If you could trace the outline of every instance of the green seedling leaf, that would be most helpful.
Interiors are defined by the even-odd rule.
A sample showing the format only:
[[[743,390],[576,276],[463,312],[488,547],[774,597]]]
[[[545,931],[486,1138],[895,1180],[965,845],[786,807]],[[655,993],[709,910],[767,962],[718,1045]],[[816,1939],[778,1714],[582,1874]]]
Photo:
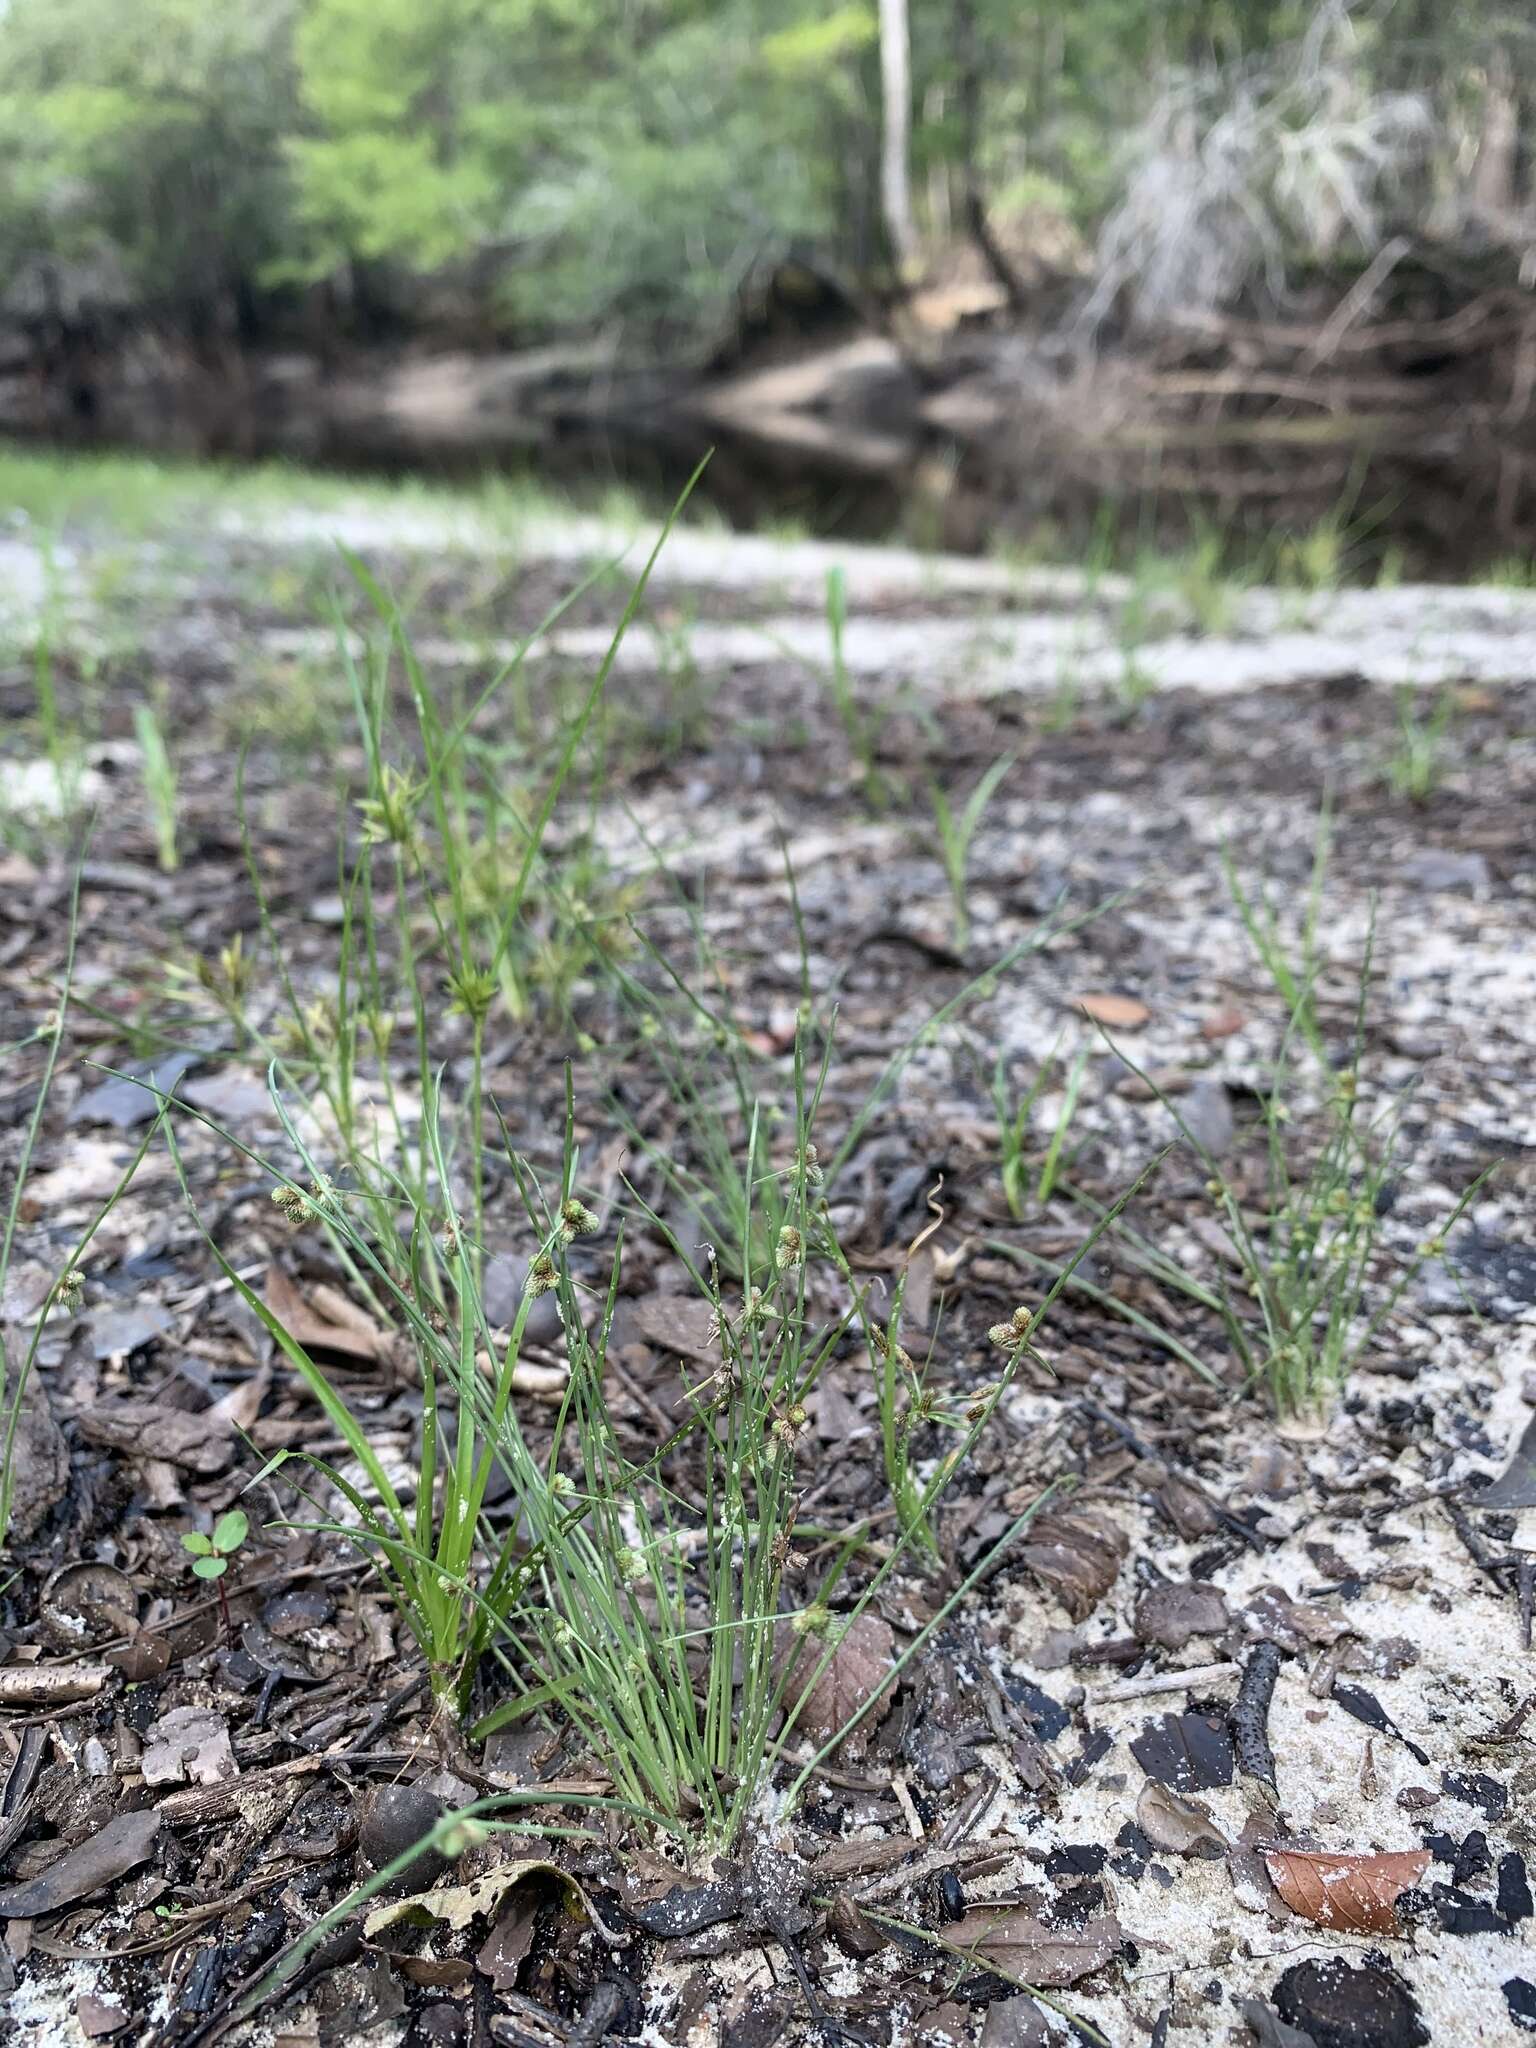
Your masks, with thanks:
[[[205,1580],[215,1580],[224,1575],[228,1567],[228,1560],[220,1556],[199,1556],[194,1560],[193,1569],[194,1575]]]
[[[237,1549],[245,1540],[249,1531],[249,1519],[243,1510],[233,1509],[221,1516],[215,1525],[212,1536],[213,1547],[219,1552],[227,1554]]]
[[[214,1546],[209,1537],[201,1532],[193,1531],[182,1535],[181,1542],[184,1549],[196,1557],[211,1556]]]

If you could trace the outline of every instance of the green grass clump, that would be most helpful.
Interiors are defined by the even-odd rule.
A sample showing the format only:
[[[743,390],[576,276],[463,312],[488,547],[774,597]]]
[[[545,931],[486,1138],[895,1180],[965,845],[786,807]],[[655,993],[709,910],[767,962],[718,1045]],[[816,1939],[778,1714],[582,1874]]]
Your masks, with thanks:
[[[1437,690],[1425,709],[1421,693],[1410,688],[1399,689],[1396,696],[1397,737],[1386,763],[1386,779],[1394,794],[1414,804],[1426,804],[1442,781],[1447,738],[1456,707],[1455,692],[1448,686]]]
[[[1230,1164],[1214,1156],[1162,1090],[1117,1046],[1118,1053],[1164,1106],[1206,1171],[1205,1193],[1228,1240],[1232,1270],[1207,1283],[1131,1225],[1117,1221],[1109,1239],[1129,1266],[1214,1318],[1248,1386],[1262,1389],[1281,1416],[1316,1415],[1327,1409],[1357,1363],[1366,1355],[1426,1260],[1444,1249],[1445,1238],[1475,1195],[1478,1181],[1464,1193],[1444,1222],[1391,1272],[1384,1271],[1383,1226],[1390,1208],[1405,1104],[1398,1100],[1368,1115],[1364,1077],[1373,946],[1369,937],[1358,973],[1352,1027],[1343,1046],[1331,1045],[1321,1022],[1317,990],[1323,962],[1317,935],[1330,838],[1325,813],[1304,908],[1294,928],[1268,893],[1246,887],[1228,860],[1229,887],[1252,949],[1284,1007],[1285,1025],[1259,1101],[1263,1160],[1262,1189],[1256,1193]],[[1079,1288],[1218,1384],[1219,1378],[1189,1344],[1107,1290],[1078,1280]],[[1319,1141],[1303,1146],[1296,1136],[1305,1119],[1322,1124]],[[1109,1213],[1077,1187],[1069,1191],[1101,1220]]]
[[[941,857],[951,896],[955,949],[963,954],[969,945],[970,923],[967,899],[967,884],[970,847],[990,801],[1018,757],[1012,754],[998,758],[983,774],[957,811],[936,781],[930,785],[930,799],[937,828]]]

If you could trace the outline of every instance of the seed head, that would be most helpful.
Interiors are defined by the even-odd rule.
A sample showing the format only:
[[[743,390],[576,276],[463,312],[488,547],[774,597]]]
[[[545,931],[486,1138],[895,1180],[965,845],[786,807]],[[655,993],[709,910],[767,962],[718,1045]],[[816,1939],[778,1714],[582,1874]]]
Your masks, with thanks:
[[[778,1271],[785,1272],[797,1269],[804,1263],[804,1247],[800,1231],[794,1225],[785,1225],[779,1231],[775,1263]]]
[[[535,1297],[557,1289],[559,1282],[559,1273],[551,1256],[547,1253],[539,1253],[530,1265],[526,1283],[527,1291]]]
[[[824,1604],[818,1603],[799,1611],[792,1619],[791,1626],[795,1633],[802,1635],[819,1635],[825,1632],[831,1621],[830,1611]]]
[[[310,1199],[298,1189],[286,1184],[281,1184],[272,1191],[271,1199],[289,1228],[297,1231],[316,1219],[318,1213]]]
[[[498,980],[490,971],[475,966],[463,959],[449,975],[447,981],[451,1008],[455,1013],[464,1015],[474,1024],[484,1023],[498,992]]]
[[[749,1329],[778,1318],[778,1313],[766,1299],[761,1288],[753,1286],[749,1291],[738,1320],[740,1328]]]
[[[415,812],[424,786],[388,763],[382,769],[376,795],[360,801],[358,806],[362,819],[362,837],[366,843],[380,845],[393,844],[408,852],[417,844]]]
[[[988,1331],[988,1340],[1001,1349],[1015,1351],[1028,1340],[1034,1318],[1030,1310],[1021,1305],[1015,1308],[1009,1321],[991,1326]]]
[[[79,1312],[83,1299],[83,1276],[78,1267],[70,1265],[61,1275],[57,1284],[56,1299],[59,1305],[72,1315]]]
[[[559,1234],[563,1242],[569,1244],[578,1236],[594,1235],[600,1231],[602,1226],[599,1218],[576,1198],[571,1196],[562,1204]]]

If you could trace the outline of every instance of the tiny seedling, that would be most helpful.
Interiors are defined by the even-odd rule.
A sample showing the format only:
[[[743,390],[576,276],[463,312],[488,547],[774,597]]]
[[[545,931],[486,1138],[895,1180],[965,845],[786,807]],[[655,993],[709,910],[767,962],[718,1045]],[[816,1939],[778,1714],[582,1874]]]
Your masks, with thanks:
[[[174,872],[179,865],[177,834],[177,777],[160,724],[151,705],[139,704],[134,713],[135,732],[140,752],[144,788],[152,819],[160,868],[165,872]]]
[[[1003,1055],[999,1054],[991,1079],[991,1091],[998,1127],[1000,1168],[1005,1197],[1014,1220],[1022,1220],[1026,1210],[1026,1180],[1029,1161],[1029,1137],[1035,1109],[1049,1081],[1060,1053],[1059,1038],[1017,1104],[1009,1091]],[[1091,1050],[1086,1045],[1078,1051],[1067,1074],[1061,1106],[1042,1160],[1035,1192],[1036,1203],[1041,1206],[1048,1202],[1057,1185],[1066,1138],[1075,1113]]]
[[[955,947],[963,955],[969,942],[970,924],[967,902],[967,874],[971,844],[990,800],[1018,756],[1011,754],[999,758],[985,771],[957,813],[936,781],[931,787],[931,801],[939,838],[939,848],[953,904]]]
[[[192,1569],[195,1577],[215,1583],[226,1635],[230,1633],[231,1625],[227,1599],[222,1581],[231,1561],[249,1534],[249,1519],[243,1510],[231,1509],[220,1515],[209,1535],[197,1530],[186,1532],[181,1537],[182,1547],[193,1557]]]
[[[875,760],[876,729],[873,721],[862,709],[855,698],[844,652],[844,640],[847,618],[846,577],[841,567],[832,567],[827,573],[825,589],[826,611],[830,645],[829,680],[834,703],[852,753],[859,766],[864,797],[873,809],[880,807],[887,791]]]
[[[181,1539],[183,1548],[193,1556],[193,1573],[200,1578],[214,1582],[224,1576],[232,1559],[249,1534],[249,1519],[242,1510],[234,1509],[221,1515],[210,1534],[194,1531],[184,1533]]]

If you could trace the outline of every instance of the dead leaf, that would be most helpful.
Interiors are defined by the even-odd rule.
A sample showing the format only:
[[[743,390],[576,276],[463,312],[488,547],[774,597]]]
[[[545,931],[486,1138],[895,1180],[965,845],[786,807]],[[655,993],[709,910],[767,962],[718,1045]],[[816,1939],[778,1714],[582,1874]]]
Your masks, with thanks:
[[[59,1213],[105,1199],[114,1191],[132,1155],[121,1142],[79,1137],[70,1139],[62,1162],[50,1171],[28,1178],[20,1210],[25,1220],[57,1220]],[[136,1187],[169,1171],[170,1162],[151,1153],[140,1161],[134,1177]]]
[[[1056,2014],[1025,1993],[988,2004],[978,2048],[1063,2048],[1067,2037]]]
[[[1202,1035],[1210,1042],[1233,1036],[1244,1028],[1247,1020],[1243,1013],[1234,1007],[1229,1006],[1221,1008],[1205,1018],[1200,1027]]]
[[[875,1920],[870,1918],[846,1892],[839,1892],[833,1899],[826,1916],[826,1932],[844,1953],[858,1959],[866,1959],[889,1945],[890,1938]]]
[[[1346,1619],[1312,1602],[1296,1601],[1279,1585],[1267,1584],[1256,1589],[1246,1603],[1243,1616],[1249,1634],[1295,1654],[1308,1645],[1323,1647],[1357,1633]]]
[[[93,1835],[67,1852],[38,1877],[0,1889],[0,1919],[33,1919],[55,1911],[116,1881],[150,1857],[163,1824],[159,1812],[152,1809],[119,1814]]]
[[[926,1245],[918,1248],[907,1261],[905,1288],[903,1294],[903,1317],[909,1328],[915,1332],[927,1332],[931,1317],[936,1271],[933,1249]]]
[[[172,1326],[173,1319],[170,1313],[157,1303],[145,1301],[123,1308],[104,1308],[93,1311],[86,1319],[92,1358],[101,1360],[138,1351]]]
[[[1130,1744],[1131,1751],[1148,1775],[1161,1784],[1186,1792],[1231,1784],[1235,1762],[1231,1736],[1225,1717],[1192,1711],[1162,1715],[1149,1720]]]
[[[10,1427],[15,1435],[7,1453],[13,1485],[10,1505],[9,1540],[14,1543],[33,1536],[66,1492],[70,1474],[68,1446],[52,1409],[47,1387],[39,1374],[29,1375],[11,1412]]]
[[[1230,1619],[1224,1598],[1216,1586],[1203,1580],[1152,1586],[1137,1605],[1134,1622],[1136,1635],[1143,1641],[1174,1651],[1184,1648],[1193,1637],[1220,1635],[1227,1627]]]
[[[179,1784],[188,1780],[205,1785],[217,1783],[237,1775],[238,1767],[232,1751],[227,1724],[220,1714],[210,1707],[182,1706],[164,1713],[150,1726],[140,1766],[146,1785]]]
[[[1021,1908],[973,1909],[945,1932],[946,1941],[985,1967],[992,1968],[1013,1981],[1044,1989],[1068,1987],[1107,1963],[1124,1943],[1124,1932],[1114,1915],[1098,1915],[1077,1926],[1048,1926]]]
[[[1210,1859],[1226,1854],[1229,1844],[1206,1806],[1197,1799],[1183,1797],[1150,1778],[1144,1784],[1137,1802],[1136,1823],[1156,1848],[1172,1853]]]
[[[1080,994],[1075,1000],[1075,1007],[1088,1018],[1110,1029],[1129,1030],[1139,1029],[1149,1021],[1151,1012],[1146,1004],[1135,998],[1111,992]]]
[[[80,1410],[74,1417],[77,1429],[88,1439],[132,1456],[170,1463],[206,1477],[221,1472],[228,1466],[235,1448],[227,1422],[213,1409],[195,1413],[152,1402],[124,1400]]]
[[[513,1989],[521,1965],[531,1949],[539,1912],[538,1893],[533,1886],[515,1887],[503,1906],[489,1935],[476,1953],[476,1967],[498,1993]]]
[[[1431,1860],[1427,1849],[1370,1854],[1268,1848],[1262,1853],[1269,1876],[1282,1901],[1297,1915],[1320,1927],[1355,1933],[1391,1934],[1397,1931],[1396,1903],[1401,1894],[1419,1884]]]
[[[76,1101],[69,1115],[69,1123],[106,1124],[124,1131],[148,1121],[158,1110],[160,1097],[173,1095],[182,1077],[197,1063],[193,1055],[177,1052],[156,1061],[138,1062],[85,1093]]]
[[[584,1893],[572,1878],[544,1859],[512,1859],[467,1882],[440,1885],[375,1907],[364,1920],[364,1934],[369,1940],[384,1929],[412,1915],[424,1915],[458,1931],[466,1927],[475,1916],[495,1913],[514,1888],[536,1874],[551,1877],[572,1894],[595,1921]]]
[[[1125,1536],[1113,1522],[1083,1510],[1072,1512],[1057,1509],[1038,1517],[1031,1525],[1025,1541],[1016,1550],[1014,1557],[1060,1598],[1076,1621],[1085,1618],[1114,1583],[1127,1546]]]
[[[208,1413],[219,1418],[222,1424],[234,1431],[248,1432],[259,1416],[261,1406],[271,1386],[273,1376],[269,1367],[262,1367],[236,1383],[220,1400],[211,1405]]]
[[[318,1351],[374,1364],[391,1349],[391,1335],[333,1289],[323,1287],[316,1289],[313,1306],[303,1298],[282,1268],[275,1262],[269,1267],[264,1289],[265,1304],[293,1340],[308,1353]]]
[[[720,1345],[714,1333],[714,1309],[708,1301],[692,1296],[655,1294],[634,1303],[634,1321],[644,1337],[661,1348],[714,1368],[721,1364]]]
[[[837,1638],[824,1669],[817,1671],[827,1653],[827,1643],[820,1637],[797,1638],[779,1658],[781,1674],[788,1667],[786,1707],[801,1699],[796,1728],[814,1740],[826,1740],[884,1688],[894,1657],[894,1636],[891,1627],[879,1616],[866,1612],[849,1623]],[[860,1756],[868,1740],[868,1727],[863,1723],[848,1736],[843,1749],[850,1758]]]
[[[88,2039],[106,2039],[127,2025],[127,2016],[121,2009],[90,1994],[83,1994],[76,2003],[76,2018],[81,2030]]]

